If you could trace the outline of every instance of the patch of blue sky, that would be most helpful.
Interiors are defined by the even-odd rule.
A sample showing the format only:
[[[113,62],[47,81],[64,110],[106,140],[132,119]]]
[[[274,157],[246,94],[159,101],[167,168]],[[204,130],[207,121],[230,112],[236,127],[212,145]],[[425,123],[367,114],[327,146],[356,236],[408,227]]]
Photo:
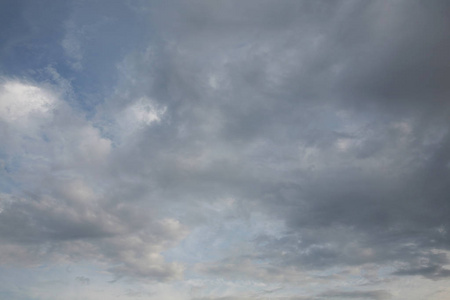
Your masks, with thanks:
[[[65,35],[60,42],[61,46],[66,49],[65,66],[72,66],[72,71],[69,77],[65,70],[58,70],[63,77],[72,78],[71,82],[80,103],[86,110],[90,110],[110,96],[116,89],[110,87],[116,86],[118,80],[117,73],[117,66],[125,57],[128,53],[143,51],[156,34],[152,29],[151,20],[146,16],[136,15],[132,8],[125,2],[119,1],[115,2],[93,1],[85,5],[74,5],[70,19],[66,22]],[[80,68],[77,73],[77,67],[73,67],[75,62]],[[98,14],[99,10],[103,13]]]
[[[41,68],[47,65],[57,63],[62,57],[62,50],[54,46],[59,40],[63,33],[63,29],[58,24],[65,19],[68,13],[67,6],[64,1],[60,1],[51,5],[52,9],[48,9],[50,1],[11,1],[15,3],[2,3],[2,16],[6,14],[7,18],[1,18],[0,24],[7,24],[8,30],[2,30],[1,42],[4,46],[0,55],[0,72],[9,75],[21,76],[22,75],[30,75],[29,71]]]
[[[2,31],[1,41],[4,46],[0,55],[0,74],[9,77],[28,78],[38,82],[51,81],[51,75],[44,71],[50,66],[63,78],[69,80],[76,99],[72,104],[88,112],[93,111],[97,105],[113,94],[117,79],[117,66],[125,57],[129,53],[143,51],[157,35],[151,28],[151,21],[148,16],[136,14],[134,10],[126,2],[118,1],[113,2],[93,1],[80,5],[73,3],[70,8],[63,0],[59,4],[45,5],[45,1],[21,2],[20,8],[13,4],[9,6],[5,4],[3,12],[9,16],[3,22],[8,24],[8,30]],[[18,19],[14,23],[18,26],[11,26],[11,19]],[[81,69],[74,67],[75,63],[79,65]]]
[[[2,169],[0,171],[0,193],[7,193],[7,194],[11,193],[18,187],[17,183],[13,181],[11,177],[7,174],[7,172]]]

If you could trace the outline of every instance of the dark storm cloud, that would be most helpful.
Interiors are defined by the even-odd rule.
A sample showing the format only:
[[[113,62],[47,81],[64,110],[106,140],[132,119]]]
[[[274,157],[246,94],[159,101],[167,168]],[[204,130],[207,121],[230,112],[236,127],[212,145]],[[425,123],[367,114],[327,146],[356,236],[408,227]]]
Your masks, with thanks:
[[[374,15],[378,20],[362,15],[362,22],[357,25],[371,29],[360,44],[363,48],[357,57],[349,62],[348,67],[339,81],[341,85],[349,88],[348,93],[352,93],[356,97],[389,106],[395,105],[400,110],[410,107],[414,109],[427,108],[430,104],[440,106],[446,104],[449,91],[447,80],[449,73],[449,58],[447,51],[450,46],[450,40],[443,29],[449,26],[449,22],[445,15],[450,11],[450,7],[446,1],[438,1],[427,3],[419,1],[414,1],[410,3],[379,3],[381,10]]]
[[[448,250],[448,165],[448,84],[448,52],[450,44],[445,33],[447,4],[438,1],[433,4],[379,1],[367,3],[346,1],[329,3],[320,1],[312,3],[289,3],[285,6],[272,2],[258,3],[258,9],[235,9],[235,2],[219,3],[198,2],[179,13],[180,17],[165,37],[175,44],[165,49],[162,62],[149,61],[156,69],[133,65],[134,76],[153,87],[150,91],[139,82],[131,88],[134,93],[144,93],[167,106],[171,124],[156,135],[154,131],[144,132],[137,148],[144,152],[154,149],[171,149],[168,161],[160,157],[154,179],[163,192],[173,198],[209,198],[228,192],[240,199],[251,199],[260,203],[254,208],[284,220],[291,230],[285,238],[276,238],[261,249],[263,257],[282,264],[315,267],[406,261],[419,257],[433,259],[432,249]],[[204,162],[182,172],[177,160]],[[276,251],[286,250],[285,260],[276,258]]]
[[[259,199],[259,209],[284,219],[302,245],[280,244],[279,238],[274,241],[273,247],[280,250],[293,248],[289,263],[319,267],[409,260],[418,257],[433,258],[432,249],[448,250],[448,191],[448,117],[449,39],[443,28],[448,27],[448,5],[441,1],[431,3],[415,2],[320,2],[298,3],[280,7],[271,2],[258,3],[258,10],[242,9],[235,13],[233,3],[225,5],[201,2],[184,12],[179,25],[185,34],[177,39],[179,51],[169,52],[172,81],[166,81],[169,89],[199,104],[199,108],[189,108],[180,102],[175,110],[184,110],[180,118],[190,119],[186,131],[209,148],[221,144],[225,152],[231,151],[237,164],[216,162],[198,173],[194,172],[189,182],[196,187],[195,176],[206,177],[244,197]],[[298,145],[304,145],[317,155],[308,169],[298,165]],[[218,86],[208,95],[206,75],[220,69],[217,79]],[[252,152],[238,151],[257,142],[261,145]],[[349,117],[341,119],[335,115],[340,111],[348,112]],[[311,250],[298,255],[297,247]],[[322,106],[330,109],[329,115],[323,114]],[[233,182],[225,172],[240,180]],[[294,14],[280,13],[286,8]]]

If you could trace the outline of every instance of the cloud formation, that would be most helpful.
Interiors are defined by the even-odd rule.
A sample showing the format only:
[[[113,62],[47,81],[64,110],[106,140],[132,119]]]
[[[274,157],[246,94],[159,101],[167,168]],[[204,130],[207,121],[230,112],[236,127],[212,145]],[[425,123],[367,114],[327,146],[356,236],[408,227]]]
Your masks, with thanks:
[[[139,206],[121,204],[123,200],[113,204],[107,197],[105,190],[116,180],[112,178],[105,182],[101,174],[108,164],[112,148],[110,140],[101,136],[100,131],[91,123],[77,116],[75,111],[57,97],[59,96],[50,90],[19,81],[4,81],[1,97],[3,106],[1,111],[5,129],[2,139],[7,142],[3,150],[6,155],[5,171],[19,186],[11,188],[18,191],[16,195],[3,193],[1,197],[2,210],[0,223],[2,242],[2,260],[6,262],[19,261],[23,263],[38,262],[42,259],[49,260],[76,260],[93,259],[100,262],[105,261],[115,262],[110,267],[116,274],[129,274],[133,276],[153,278],[160,280],[180,276],[182,267],[174,263],[166,264],[160,254],[165,248],[185,235],[185,229],[175,220],[168,218],[158,220],[149,213],[142,213]]]
[[[244,1],[211,2],[207,1],[71,1],[63,5],[44,1],[49,10],[41,15],[31,13],[40,6],[32,1],[1,4],[12,17],[2,18],[0,50],[0,263],[22,269],[43,265],[89,264],[89,273],[73,277],[86,288],[100,284],[93,269],[105,271],[115,285],[123,284],[123,296],[144,295],[150,299],[338,299],[445,299],[450,290],[437,287],[449,277],[450,111],[448,12],[450,7],[446,1],[377,1]],[[417,282],[413,297],[405,286],[408,279]],[[100,295],[86,292],[86,300]]]

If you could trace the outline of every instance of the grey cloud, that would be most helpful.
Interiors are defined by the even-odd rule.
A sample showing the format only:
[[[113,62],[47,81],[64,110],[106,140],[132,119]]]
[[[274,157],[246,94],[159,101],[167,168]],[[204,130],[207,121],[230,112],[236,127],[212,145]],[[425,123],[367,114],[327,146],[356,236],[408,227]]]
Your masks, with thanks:
[[[393,273],[394,275],[411,276],[417,275],[425,277],[433,280],[442,279],[446,278],[450,276],[450,270],[446,269],[439,265],[428,265],[430,266],[419,267],[417,268],[401,269]]]
[[[370,299],[379,300],[390,299],[391,295],[387,292],[382,290],[366,291],[341,291],[331,290],[320,294],[319,298],[322,297],[328,299]]]
[[[25,245],[31,248],[50,243],[53,247],[74,247],[65,254],[108,262],[111,270],[120,276],[149,277],[162,280],[179,277],[184,269],[180,264],[165,262],[161,253],[177,244],[191,229],[219,227],[218,236],[205,239],[210,244],[217,240],[216,254],[190,268],[202,275],[252,279],[264,282],[299,282],[299,278],[312,278],[311,273],[336,268],[402,266],[390,276],[421,275],[432,279],[447,278],[446,253],[449,249],[449,171],[450,151],[448,85],[449,71],[448,4],[444,1],[423,2],[419,1],[327,1],[301,2],[247,1],[171,3],[164,5],[140,2],[110,8],[103,23],[95,27],[99,1],[91,7],[72,7],[71,26],[64,34],[77,39],[67,42],[67,55],[75,60],[83,60],[83,79],[73,80],[73,98],[99,97],[87,120],[71,108],[61,106],[52,113],[53,119],[35,119],[37,133],[2,121],[9,133],[0,132],[6,159],[2,158],[8,177],[27,187],[1,208],[0,235],[13,248]],[[264,223],[279,222],[284,229],[273,233],[264,225],[241,237],[244,242],[226,246],[226,224],[243,222],[258,213],[265,216]],[[330,291],[320,297],[387,299],[387,292],[374,290],[349,292]],[[102,38],[89,43],[80,32],[86,20],[92,33]],[[132,15],[120,35],[108,33],[106,23],[117,29],[122,18],[128,19]],[[161,113],[151,121],[135,114],[143,106],[146,113]],[[97,60],[97,51],[102,43],[113,49]],[[219,205],[224,198],[232,199],[227,209]],[[148,25],[152,32],[146,34],[139,30]],[[82,184],[71,189],[77,178]],[[76,194],[85,186],[86,195]],[[92,97],[94,87],[102,91]]]
[[[198,266],[199,271],[213,276],[217,276],[223,278],[239,278],[243,279],[248,278],[252,278],[264,282],[298,282],[301,280],[305,280],[305,276],[300,271],[288,266],[281,266],[276,264],[260,263],[254,263],[255,260],[262,259],[264,260],[264,257],[252,257],[251,255],[247,256],[242,255],[242,256],[231,257],[224,260]]]
[[[293,248],[290,257],[284,263],[320,267],[408,260],[421,255],[433,256],[429,250],[435,247],[448,249],[447,229],[438,233],[438,227],[447,228],[447,152],[448,137],[446,132],[449,103],[443,100],[449,91],[444,83],[447,56],[448,44],[444,31],[446,3],[438,2],[434,5],[379,2],[369,3],[356,2],[293,4],[288,10],[298,12],[297,17],[277,21],[279,11],[266,2],[259,6],[261,10],[242,10],[237,14],[230,13],[233,4],[226,5],[198,3],[179,21],[187,34],[174,38],[177,46],[168,50],[164,76],[167,94],[155,94],[157,101],[178,101],[168,108],[174,126],[182,126],[185,136],[196,139],[199,146],[195,148],[188,138],[171,141],[175,156],[189,157],[189,146],[193,153],[209,148],[232,154],[233,160],[217,156],[203,169],[191,170],[187,179],[174,168],[162,178],[170,180],[173,191],[188,189],[191,195],[206,190],[201,180],[208,180],[214,187],[214,194],[230,189],[238,198],[259,200],[258,209],[285,220],[292,232],[293,239],[281,244],[276,238],[272,248],[282,250]],[[250,36],[252,28],[259,28],[258,17],[275,20],[265,24],[278,31],[276,35],[265,29],[250,44],[240,43],[241,36]],[[299,163],[298,145],[304,145],[305,153],[311,153],[305,164]],[[215,74],[218,87],[208,87],[208,74]],[[278,260],[265,244],[261,255]],[[234,35],[233,25],[243,29]],[[331,107],[328,116],[320,108]],[[176,99],[191,99],[188,105]],[[338,111],[349,115],[340,118]],[[301,245],[290,244],[300,239]],[[151,77],[143,69],[141,75]],[[335,127],[342,127],[336,134]]]
[[[349,62],[348,68],[341,78],[342,86],[347,86],[352,89],[356,96],[367,99],[375,103],[381,103],[388,106],[399,104],[401,110],[414,105],[427,108],[429,103],[445,104],[441,100],[448,95],[449,91],[443,79],[447,76],[448,68],[444,67],[448,62],[448,57],[445,53],[450,46],[450,42],[447,36],[439,29],[448,26],[448,19],[444,16],[449,9],[448,4],[444,1],[437,1],[431,5],[416,1],[404,6],[380,2],[373,5],[377,11],[369,10],[366,18],[361,17],[373,23],[361,22],[373,32],[366,36],[365,45],[357,59]],[[389,34],[384,34],[386,28],[390,30]],[[386,5],[390,6],[389,11],[385,11]],[[372,17],[383,17],[377,20]]]
[[[80,284],[85,285],[89,285],[90,283],[90,279],[87,277],[82,276],[78,276],[77,278],[76,276],[76,279]]]
[[[158,163],[162,172],[154,176],[158,186],[169,185],[171,196],[199,195],[203,198],[230,190],[239,198],[259,199],[259,209],[286,220],[289,227],[298,234],[305,248],[318,249],[304,258],[303,263],[325,266],[341,263],[383,262],[400,259],[405,251],[410,258],[420,254],[416,248],[448,247],[447,236],[436,231],[441,226],[447,228],[446,182],[447,138],[445,131],[449,107],[446,101],[429,102],[431,90],[444,94],[449,93],[441,78],[445,78],[444,56],[430,57],[433,47],[448,49],[444,34],[437,28],[443,28],[445,4],[438,2],[421,10],[418,1],[408,5],[379,1],[374,3],[326,2],[290,4],[281,8],[269,2],[258,5],[258,10],[240,10],[238,14],[231,13],[234,4],[198,3],[182,13],[180,29],[188,31],[184,36],[168,35],[176,46],[165,48],[164,60],[157,65],[157,71],[139,66],[133,67],[138,78],[147,78],[151,83],[166,87],[147,89],[138,85],[133,90],[148,93],[161,103],[168,103],[168,115],[172,125],[143,132],[140,149],[171,148],[171,159],[183,158],[200,161],[201,153],[213,153],[203,168],[191,169],[185,174],[174,162]],[[253,36],[250,29],[260,27],[258,22],[269,19],[275,21],[264,23],[277,31],[276,35],[262,29],[251,45],[239,44],[241,37]],[[300,163],[298,145],[305,145],[305,150],[313,153],[308,166]],[[208,73],[217,76],[218,87],[208,87]],[[279,19],[286,8],[299,14],[292,18]],[[328,104],[331,110],[327,116],[320,108]],[[338,110],[349,114],[349,118],[336,116]],[[355,127],[335,133],[335,127]],[[356,255],[358,251],[372,254],[367,257]],[[348,251],[348,256],[341,251],[346,242]],[[233,26],[244,28],[235,35]],[[339,235],[333,237],[333,227],[338,228]],[[168,133],[174,134],[172,139],[162,139]],[[426,110],[432,102],[438,109]],[[434,80],[426,74],[440,77]],[[350,243],[355,239],[355,249]]]
[[[187,229],[173,218],[156,216],[148,206],[141,206],[130,203],[125,199],[106,191],[120,185],[121,178],[107,176],[104,172],[110,158],[111,144],[110,140],[102,136],[99,130],[79,115],[60,98],[64,93],[58,94],[54,89],[31,82],[4,78],[2,93],[1,119],[7,131],[1,132],[8,146],[3,148],[6,166],[12,169],[6,174],[16,183],[27,187],[17,192],[0,194],[0,233],[2,253],[1,260],[8,263],[29,265],[44,261],[74,261],[87,259],[95,263],[107,262],[107,267],[113,274],[148,280],[169,280],[180,277],[183,266],[174,262],[166,262],[161,253],[175,244],[186,235]],[[128,197],[140,197],[138,192]]]
[[[146,221],[141,220],[141,225],[139,231],[134,230],[125,219],[120,219],[120,213],[109,212],[84,205],[80,211],[66,204],[62,205],[58,200],[48,201],[38,201],[34,204],[29,204],[29,200],[14,200],[12,207],[3,208],[1,224],[3,245],[1,259],[13,263],[34,263],[40,261],[68,261],[86,259],[96,262],[106,261],[111,264],[110,271],[114,274],[147,280],[168,280],[180,277],[183,267],[176,263],[167,263],[160,253],[177,242],[186,235],[186,231],[177,221],[169,219],[158,221],[149,221],[147,216],[134,212],[134,217],[144,217]],[[25,253],[16,250],[23,248]]]
[[[313,300],[318,298],[303,296],[285,297],[279,296],[281,297],[272,297],[268,298],[259,296],[242,297],[236,296],[227,296],[223,297],[207,297],[195,298],[191,298],[191,300],[242,300],[259,299],[266,300],[270,299],[279,300]]]

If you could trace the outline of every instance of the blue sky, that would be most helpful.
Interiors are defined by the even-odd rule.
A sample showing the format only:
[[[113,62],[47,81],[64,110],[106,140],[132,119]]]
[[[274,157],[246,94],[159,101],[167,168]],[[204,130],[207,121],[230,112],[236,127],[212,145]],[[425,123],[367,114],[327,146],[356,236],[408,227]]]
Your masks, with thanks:
[[[449,4],[445,1],[201,1],[2,1],[0,5],[0,236],[0,298],[16,300],[89,299],[249,300],[254,299],[296,300],[349,299],[423,299],[442,300],[450,298],[450,238],[449,233],[450,125],[450,76]]]

